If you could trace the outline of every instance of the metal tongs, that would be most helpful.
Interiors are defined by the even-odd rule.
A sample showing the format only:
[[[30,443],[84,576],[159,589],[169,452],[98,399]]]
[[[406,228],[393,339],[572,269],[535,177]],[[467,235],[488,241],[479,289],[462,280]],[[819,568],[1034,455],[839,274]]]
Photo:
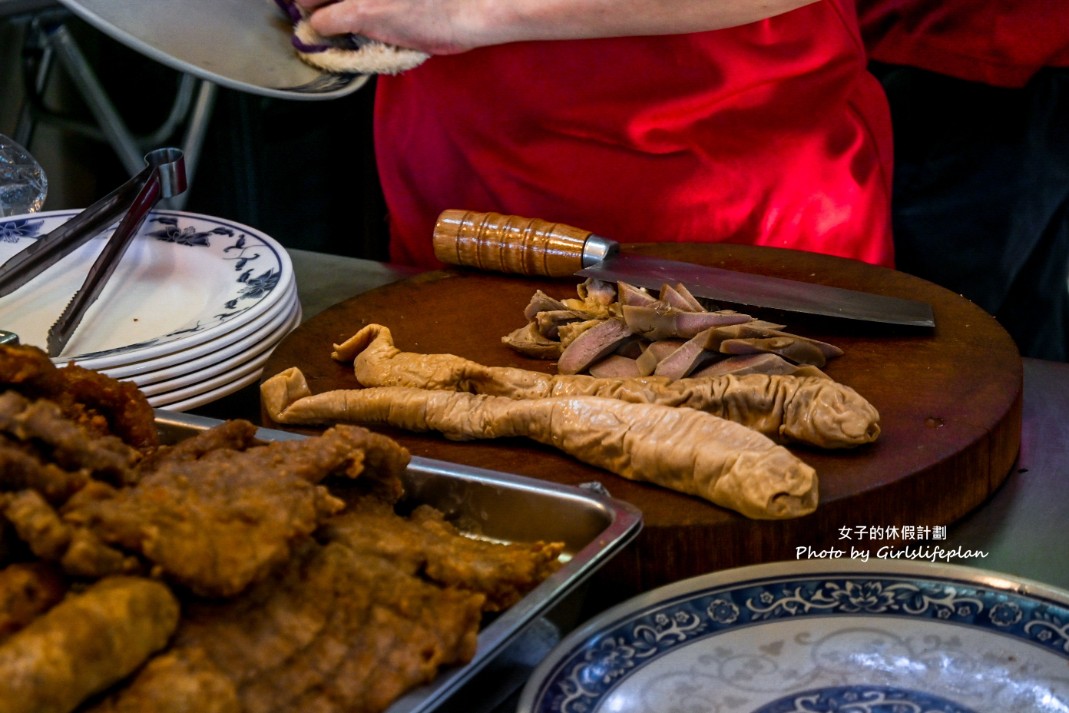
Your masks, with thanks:
[[[54,358],[62,352],[88,309],[98,297],[150,211],[158,201],[185,192],[187,185],[183,152],[175,147],[152,150],[145,157],[146,167],[131,179],[65,223],[8,259],[0,268],[0,298],[15,291],[64,257],[119,220],[118,226],[89,270],[86,279],[48,332],[47,340],[48,354]]]

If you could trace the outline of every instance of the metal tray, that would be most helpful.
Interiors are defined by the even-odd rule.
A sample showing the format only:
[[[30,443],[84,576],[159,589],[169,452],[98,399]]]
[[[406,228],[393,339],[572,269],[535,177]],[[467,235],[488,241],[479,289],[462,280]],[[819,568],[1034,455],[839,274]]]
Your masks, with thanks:
[[[512,607],[489,622],[479,634],[476,656],[465,666],[446,669],[431,684],[415,689],[396,701],[386,713],[427,713],[441,706],[482,671],[500,659],[521,656],[525,635],[533,631],[537,640],[540,619],[639,534],[642,524],[641,514],[635,507],[597,492],[514,475],[413,456],[403,480],[408,500],[437,508],[461,529],[475,536],[507,542],[543,540],[565,542],[562,567]],[[216,425],[221,421],[196,415],[156,410],[156,419],[163,442],[173,442]],[[305,438],[301,434],[261,428],[258,434],[263,440],[285,440]]]

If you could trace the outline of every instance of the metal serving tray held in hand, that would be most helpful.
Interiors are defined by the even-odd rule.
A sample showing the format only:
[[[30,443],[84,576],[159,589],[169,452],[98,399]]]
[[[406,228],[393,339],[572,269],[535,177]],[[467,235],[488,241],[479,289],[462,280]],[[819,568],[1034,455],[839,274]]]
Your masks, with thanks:
[[[403,481],[408,501],[434,506],[459,528],[474,536],[503,542],[564,541],[563,566],[513,606],[493,619],[480,631],[475,658],[465,666],[446,669],[431,683],[410,692],[393,703],[386,713],[430,713],[514,645],[532,625],[620,551],[642,528],[641,512],[629,504],[593,492],[514,475],[413,456]],[[218,420],[157,409],[156,420],[163,442],[174,442],[219,424]],[[258,435],[265,440],[287,440],[305,438],[295,433],[261,428]]]
[[[290,100],[330,100],[350,95],[368,82],[368,75],[328,74],[302,61],[291,46],[292,26],[272,1],[228,0],[60,0],[66,8],[99,31],[149,58],[173,69],[230,89]]]

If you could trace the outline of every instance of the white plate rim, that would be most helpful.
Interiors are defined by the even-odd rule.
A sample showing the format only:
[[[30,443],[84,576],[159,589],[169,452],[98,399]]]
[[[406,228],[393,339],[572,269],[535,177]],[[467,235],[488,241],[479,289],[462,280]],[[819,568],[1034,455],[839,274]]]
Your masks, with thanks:
[[[922,582],[952,596],[961,587],[973,594],[972,599],[983,599],[993,631],[1044,647],[1050,653],[1069,660],[1069,591],[1020,577],[967,566],[905,559],[869,561],[815,559],[752,565],[690,578],[638,595],[597,615],[565,637],[535,670],[522,690],[516,710],[520,713],[589,712],[596,711],[610,690],[631,672],[602,667],[593,670],[606,687],[592,686],[577,696],[575,677],[585,664],[577,659],[583,652],[603,642],[627,645],[626,635],[620,639],[620,629],[658,615],[664,618],[674,605],[723,592],[754,590],[776,585],[842,580],[874,586],[882,580]],[[939,615],[937,596],[931,598],[932,609],[913,612],[895,612],[896,616],[928,616],[953,623],[956,614],[951,607]],[[784,620],[796,615],[831,616],[838,614],[828,606],[821,611],[808,612],[802,599],[797,600],[798,611],[781,611]],[[754,622],[729,621],[740,612],[724,608],[722,625],[729,627],[750,625]],[[547,701],[552,692],[568,691],[573,700],[562,706]],[[1062,618],[1050,621],[1052,611]],[[882,613],[874,606],[868,614]],[[963,615],[979,613],[962,610]]]
[[[201,393],[184,400],[158,405],[150,404],[157,408],[180,413],[204,406],[220,399],[257,382],[260,376],[261,370],[255,370],[246,376],[231,382],[220,388]]]
[[[274,349],[280,340],[286,336],[299,322],[301,314],[299,304],[294,304],[282,317],[267,330],[258,334],[258,338],[245,348],[232,352],[227,356],[221,356],[215,361],[206,361],[194,369],[172,374],[165,378],[141,384],[136,378],[122,380],[134,382],[146,397],[152,397],[205,383],[224,373],[232,371],[261,355]]]
[[[236,391],[255,382],[259,377],[265,364],[273,352],[273,348],[252,357],[244,363],[226,373],[193,385],[172,391],[168,391],[148,398],[149,404],[155,408],[162,408],[175,411],[187,410],[211,402]],[[299,310],[284,329],[288,331],[297,325],[301,319]]]
[[[295,306],[300,306],[295,288],[270,314],[265,315],[255,323],[250,323],[247,329],[240,329],[219,339],[197,345],[188,350],[170,355],[160,359],[134,363],[102,371],[113,378],[133,382],[142,387],[162,381],[175,378],[231,358],[248,349],[258,347],[262,341],[269,340],[275,331],[284,323],[291,319]]]
[[[213,378],[183,388],[165,392],[149,398],[150,406],[162,408],[171,408],[170,404],[181,402],[197,397],[219,393],[230,393],[225,390],[236,384],[244,383],[244,379],[250,376],[258,376],[264,364],[270,355],[269,351],[254,357],[230,370]]]
[[[203,406],[255,383],[260,377],[263,367],[270,355],[269,353],[258,357],[255,363],[251,364],[247,370],[243,370],[232,379],[223,383],[216,387],[190,394],[184,398],[172,401],[169,397],[174,394],[164,394],[157,397],[149,398],[149,404],[155,408],[178,412],[186,411]]]

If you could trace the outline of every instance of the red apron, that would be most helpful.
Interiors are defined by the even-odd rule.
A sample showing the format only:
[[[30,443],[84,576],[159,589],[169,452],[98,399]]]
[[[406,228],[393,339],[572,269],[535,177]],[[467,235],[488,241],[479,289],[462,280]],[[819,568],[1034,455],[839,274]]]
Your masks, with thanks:
[[[864,39],[869,44],[872,59],[887,63],[925,69],[960,79],[1003,87],[1021,87],[1042,67],[1069,67],[1069,2],[1063,0],[892,0],[857,0]]]
[[[791,248],[843,256],[890,266],[893,260],[889,215],[892,150],[889,112],[880,84],[869,74],[851,1],[824,0],[784,15],[742,27],[686,35],[510,44],[432,58],[407,74],[378,78],[375,121],[377,162],[389,213],[392,260],[436,267],[430,238],[437,215],[447,208],[502,212],[572,224],[622,242],[719,241]]]

